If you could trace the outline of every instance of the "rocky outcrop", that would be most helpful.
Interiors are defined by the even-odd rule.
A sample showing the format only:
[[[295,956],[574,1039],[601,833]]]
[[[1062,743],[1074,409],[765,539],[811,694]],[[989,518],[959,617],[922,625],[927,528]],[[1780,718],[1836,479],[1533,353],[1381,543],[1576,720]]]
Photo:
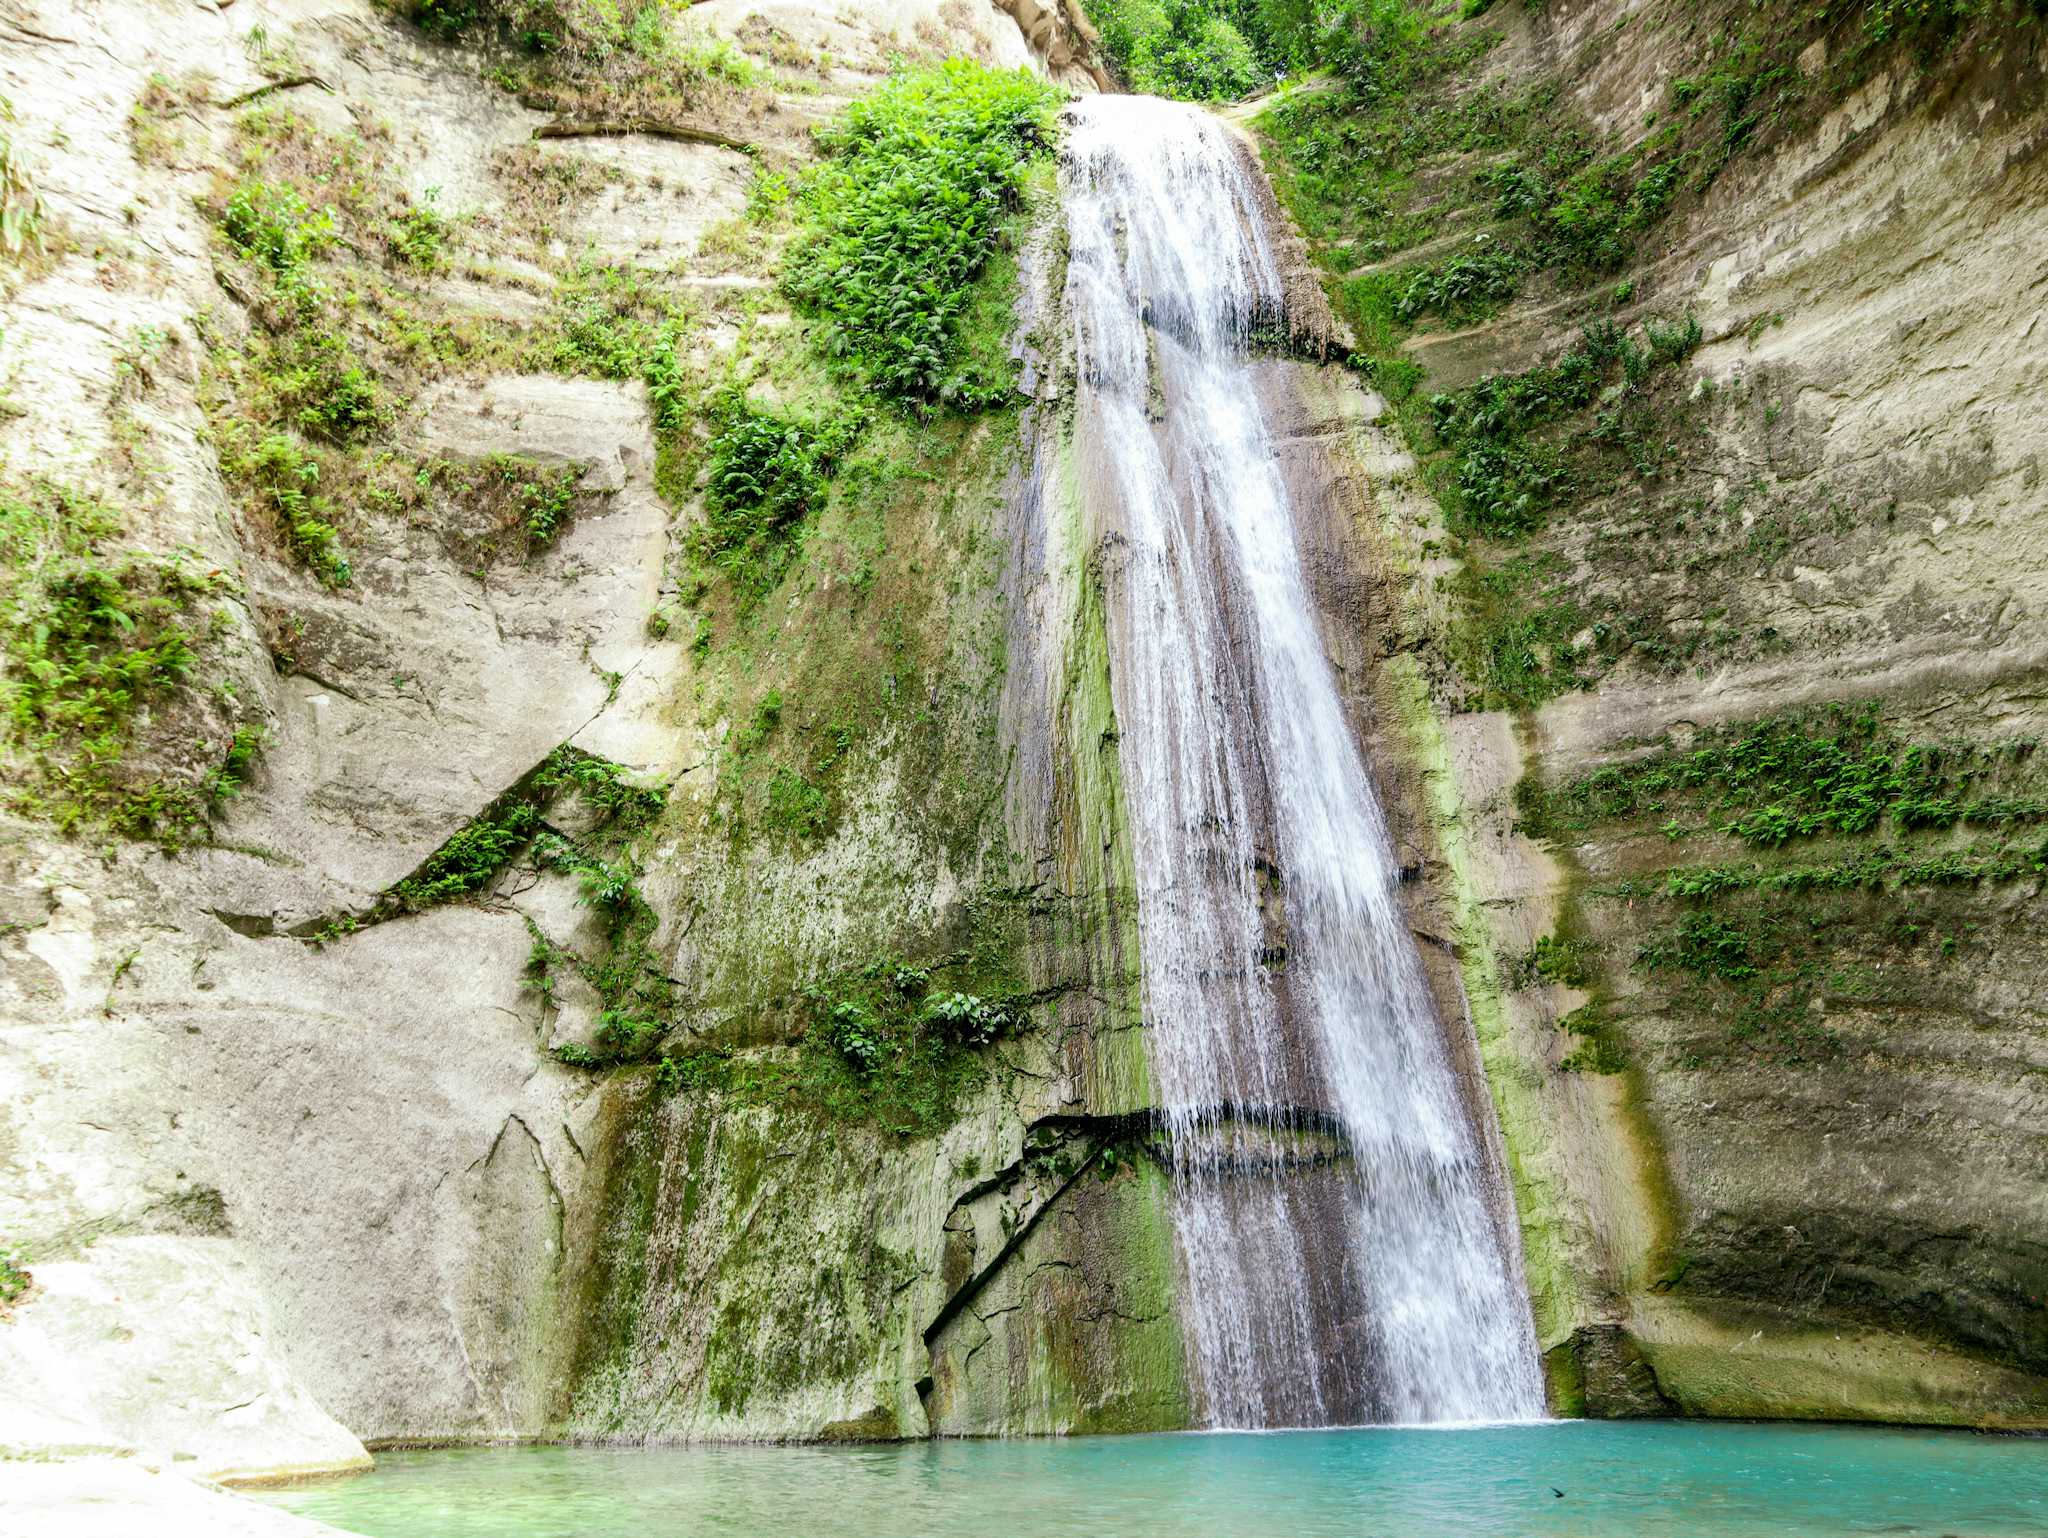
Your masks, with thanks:
[[[1812,16],[1618,5],[1497,6],[1450,37],[1463,56],[1402,109],[1416,130],[1385,165],[1406,181],[1374,222],[1341,228],[1312,183],[1316,107],[1283,104],[1261,123],[1284,185],[1319,238],[1340,312],[1382,281],[1413,297],[1407,341],[1371,368],[1395,403],[1363,436],[1377,462],[1389,711],[1406,717],[1429,884],[1441,895],[1515,1172],[1530,1278],[1561,1404],[1603,1414],[1683,1412],[2034,1425],[2048,1419],[2048,1367],[2038,1326],[2041,1194],[2038,1010],[2009,980],[2031,975],[2041,876],[2029,746],[2041,726],[2040,422],[2033,412],[2038,260],[2048,209],[2038,23],[1992,7],[1978,25],[1887,37],[1861,7]],[[1670,374],[1620,377],[1580,417],[1542,406],[1522,436],[1457,425],[1458,392],[1555,364],[1586,335],[1650,322],[1678,352]],[[1551,167],[1604,166],[1643,229],[1577,267],[1489,259],[1532,238],[1514,210],[1567,194],[1526,182],[1518,205],[1494,168],[1537,164],[1529,143],[1564,145]],[[1876,765],[1868,811],[1818,819],[1796,810],[1844,785],[1813,754]],[[1527,453],[1556,455],[1532,516],[1486,500]],[[1516,291],[1462,308],[1423,286],[1458,263]],[[1660,158],[1685,174],[1666,213],[1643,202]]]
[[[679,492],[639,372],[587,351],[620,316],[597,279],[659,288],[693,391],[790,319],[738,232],[759,169],[804,162],[812,126],[902,58],[965,54],[1091,80],[1072,31],[984,4],[692,6],[678,47],[743,49],[680,115],[636,100],[588,117],[502,89],[488,46],[436,44],[383,7],[256,3],[195,11],[139,1],[22,16],[0,41],[15,155],[44,199],[46,241],[5,274],[6,479],[103,500],[130,546],[206,573],[189,685],[142,711],[109,795],[150,798],[202,786],[208,825],[153,843],[63,833],[20,807],[0,835],[8,895],[0,948],[0,1250],[30,1281],[0,1326],[11,1403],[45,1428],[9,1452],[101,1451],[90,1473],[0,1481],[32,1511],[88,1487],[201,1512],[198,1494],[151,1494],[170,1473],[241,1479],[360,1467],[366,1442],[522,1438],[563,1428],[809,1436],[832,1424],[918,1432],[932,1287],[892,1306],[876,1279],[936,1267],[955,1192],[929,1146],[877,1133],[820,1200],[862,1229],[892,1193],[903,1211],[870,1235],[878,1267],[846,1281],[898,1354],[851,1335],[771,1389],[778,1343],[676,1293],[662,1322],[721,1359],[731,1412],[569,1376],[599,1358],[576,1307],[612,1279],[592,1246],[611,1233],[648,1076],[585,1069],[611,1002],[584,974],[620,960],[575,876],[536,860],[473,871],[458,859],[496,815],[576,838],[611,815],[562,777],[595,764],[603,784],[672,794],[675,821],[639,853],[649,916],[633,979],[701,989],[704,1040],[786,1044],[792,1023],[745,1024],[800,980],[963,919],[969,871],[901,829],[927,819],[891,748],[861,759],[865,811],[824,854],[760,843],[735,855],[702,830],[730,723],[700,709],[722,655],[676,632]],[[320,300],[349,306],[341,338],[371,336],[376,449],[340,456],[310,416],[285,480],[264,480],[264,444],[239,424],[251,390],[288,390],[321,340],[280,328],[276,293],[218,228],[235,186],[291,172],[297,155],[334,156],[323,185],[362,202]],[[799,1305],[812,1255],[797,1216],[821,1169],[782,1150],[836,1146],[814,1117],[711,1102],[672,1114],[684,1146],[706,1125],[746,1128],[767,1167],[799,1177],[780,1236],[731,1259],[730,1288]],[[999,1087],[974,1103],[988,1167],[1013,1159],[1035,1100]],[[763,1192],[721,1167],[714,1188],[745,1218]],[[395,255],[399,217],[455,255]],[[294,483],[329,498],[325,515],[289,500]],[[272,336],[313,352],[265,363]],[[315,561],[345,547],[348,581]]]

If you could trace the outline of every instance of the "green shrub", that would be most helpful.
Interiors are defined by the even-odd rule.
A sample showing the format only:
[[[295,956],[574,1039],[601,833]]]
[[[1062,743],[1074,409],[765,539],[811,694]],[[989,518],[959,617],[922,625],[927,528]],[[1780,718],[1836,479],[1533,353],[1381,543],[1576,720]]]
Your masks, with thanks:
[[[982,1047],[1023,1024],[1024,1016],[1011,1004],[957,991],[930,998],[923,1011],[923,1020],[936,1027],[958,1044]]]
[[[862,429],[859,417],[845,417],[823,423],[802,422],[753,406],[742,397],[729,394],[713,410],[718,429],[710,445],[705,519],[692,536],[693,553],[731,578],[744,597],[756,597],[771,589],[791,558],[795,533],[808,513],[823,499],[832,467]]]
[[[221,764],[213,773],[207,785],[209,798],[217,802],[234,798],[253,777],[256,761],[267,744],[269,735],[266,728],[259,726],[243,726],[236,729],[228,745]]]
[[[329,587],[345,586],[352,578],[351,566],[341,549],[338,532],[326,519],[331,510],[325,498],[316,493],[321,474],[319,459],[288,434],[271,434],[244,453],[230,457],[228,470],[251,485],[273,514],[290,550]]]
[[[102,504],[54,481],[0,490],[0,626],[4,626],[6,673],[0,691],[15,742],[42,751],[74,739],[90,759],[118,757],[120,738],[138,701],[184,680],[195,661],[194,638],[179,618],[188,598],[208,590],[208,584],[186,573],[178,563],[138,553],[114,553],[107,548],[121,534],[118,518]]]
[[[331,332],[308,330],[294,336],[285,350],[287,362],[274,379],[283,400],[294,408],[296,424],[303,432],[342,445],[358,443],[386,429],[392,412],[381,390],[341,338]]]
[[[598,858],[586,858],[577,869],[580,892],[579,901],[614,915],[621,914],[643,903],[637,884],[639,870],[629,861],[613,862]]]
[[[464,826],[430,857],[415,874],[398,884],[391,893],[401,909],[417,911],[468,896],[488,886],[538,830],[540,819],[536,806],[524,800],[517,800]]]
[[[180,559],[121,549],[122,522],[108,506],[60,483],[38,480],[0,487],[0,735],[13,761],[0,794],[0,804],[69,828],[93,822],[127,833],[181,841],[186,832],[203,824],[210,786],[185,783],[139,785],[117,774],[140,709],[186,681],[198,662],[198,639],[185,621],[192,602],[219,589],[226,579],[189,570]]]
[[[1720,830],[1765,848],[1826,833],[1856,835],[1877,831],[1888,819],[1900,829],[1945,828],[1960,824],[1993,827],[2048,819],[2048,799],[2041,795],[2033,745],[2025,739],[1995,745],[1906,743],[1885,725],[1877,707],[1834,706],[1822,711],[1793,713],[1707,730],[1684,749],[1668,748],[1626,765],[1609,766],[1536,796],[1530,808],[1538,823],[1580,829],[1635,816],[1660,815],[1677,803],[1729,815]]]
[[[880,1026],[870,1011],[857,1001],[841,1000],[832,1004],[819,1025],[820,1033],[826,1044],[863,1072],[872,1072],[880,1065],[887,1051],[888,1044]]]
[[[305,301],[317,297],[317,290],[308,268],[312,260],[335,244],[335,223],[330,210],[314,208],[292,187],[256,180],[244,180],[231,195],[221,218],[222,228],[238,251],[271,271],[282,293]]]
[[[403,210],[389,225],[388,236],[393,254],[402,263],[426,271],[436,270],[442,264],[443,250],[448,236],[449,224],[436,208],[437,189],[429,189],[422,201]]]
[[[622,1009],[607,1009],[601,1012],[594,1037],[598,1045],[617,1057],[629,1059],[638,1058],[653,1050],[666,1030],[659,1022],[635,1017]]]
[[[800,197],[806,229],[789,256],[784,285],[801,312],[818,320],[818,340],[828,355],[855,371],[886,395],[919,405],[941,402],[971,411],[1007,398],[1013,380],[1007,357],[973,356],[962,345],[961,329],[1008,212],[1019,206],[1029,169],[1050,144],[1056,89],[1026,70],[1001,71],[955,59],[938,67],[899,75],[853,106],[820,139],[830,158],[806,177]]]
[[[599,816],[600,822],[618,836],[631,835],[658,816],[666,800],[666,787],[633,784],[617,764],[596,756],[565,748],[552,753],[531,782],[536,793],[545,796],[564,788],[574,789]]]
[[[520,494],[525,516],[525,533],[530,544],[539,548],[551,544],[573,513],[582,473],[572,467],[553,473],[538,473],[521,485]]]
[[[1244,95],[1273,78],[1273,71],[1260,57],[1244,29],[1248,23],[1260,37],[1255,6],[1231,0],[1097,0],[1088,10],[1100,33],[1104,50],[1134,91],[1188,100],[1222,100]]]
[[[1703,978],[1737,982],[1756,976],[1757,968],[1751,954],[1751,937],[1743,930],[1710,913],[1697,911],[1686,914],[1670,939],[1644,947],[1640,959],[1649,970],[1673,966]]]
[[[1593,447],[1627,441],[1620,409],[1657,369],[1677,364],[1699,346],[1703,331],[1690,313],[1681,322],[1649,321],[1642,345],[1609,320],[1583,327],[1579,340],[1551,364],[1517,373],[1489,376],[1463,391],[1434,395],[1428,402],[1434,437],[1451,454],[1454,497],[1447,505],[1460,526],[1498,535],[1519,534],[1537,527],[1549,507],[1572,489],[1567,450],[1575,440],[1543,436],[1540,431],[1603,400],[1611,403],[1590,431],[1579,434],[1576,441]],[[1610,381],[1618,370],[1623,388],[1617,392]]]
[[[1529,262],[1521,252],[1505,244],[1489,241],[1475,250],[1462,253],[1443,262],[1413,270],[1398,291],[1394,303],[1395,312],[1402,320],[1412,320],[1429,311],[1456,317],[1484,311],[1512,297]]]

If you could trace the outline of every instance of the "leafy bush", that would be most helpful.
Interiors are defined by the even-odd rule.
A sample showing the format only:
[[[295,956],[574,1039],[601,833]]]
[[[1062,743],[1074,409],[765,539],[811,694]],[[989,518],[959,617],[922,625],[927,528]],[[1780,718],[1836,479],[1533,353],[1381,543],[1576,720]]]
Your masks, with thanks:
[[[1877,707],[1835,707],[1819,712],[1795,712],[1704,732],[1686,749],[1667,749],[1627,765],[1609,766],[1535,797],[1529,809],[1537,822],[1575,829],[1644,814],[1659,814],[1685,803],[1729,815],[1720,830],[1766,848],[1825,833],[1857,835],[1874,831],[1889,818],[1900,829],[1952,827],[1958,823],[1992,827],[2048,819],[2032,742],[2022,739],[1996,745],[1905,743],[1885,726]]]
[[[274,515],[289,548],[329,587],[345,586],[352,578],[351,565],[341,550],[338,532],[326,519],[332,509],[316,490],[321,474],[319,459],[288,434],[271,434],[247,452],[229,458],[229,471],[251,484]]]
[[[386,429],[392,412],[381,390],[341,338],[333,333],[308,329],[293,337],[285,349],[285,361],[274,379],[282,399],[295,408],[296,422],[301,431],[337,444],[358,443]]]
[[[460,830],[425,862],[417,873],[398,884],[392,894],[401,908],[416,911],[467,896],[488,886],[537,831],[540,819],[536,806],[522,799],[478,818]]]
[[[232,800],[253,777],[256,760],[268,742],[269,732],[261,726],[242,726],[234,732],[220,765],[212,774],[207,787],[210,800],[221,801]]]
[[[633,784],[619,766],[605,759],[564,747],[551,754],[533,778],[533,790],[544,796],[564,788],[573,788],[598,815],[601,823],[622,836],[636,832],[657,817],[666,801],[666,787]]]
[[[525,514],[525,532],[531,545],[541,548],[551,544],[574,510],[581,472],[573,467],[558,472],[537,474],[521,486],[520,492]]]
[[[175,562],[135,553],[112,554],[106,548],[120,533],[119,521],[106,506],[54,482],[35,482],[24,488],[0,490],[0,635],[4,635],[6,672],[0,680],[0,696],[14,743],[40,753],[73,744],[85,759],[103,764],[118,757],[126,727],[138,702],[185,679],[195,660],[194,639],[179,617],[187,599],[208,589]]]
[[[1101,35],[1104,52],[1134,90],[1184,99],[1213,100],[1248,95],[1290,69],[1324,66],[1356,79],[1397,80],[1426,32],[1426,11],[1409,0],[1095,0],[1088,10]]]
[[[933,998],[925,1005],[923,1019],[942,1030],[950,1039],[963,1045],[984,1046],[1022,1023],[1022,1014],[1011,1004],[961,992],[953,992]]]
[[[1429,311],[1451,316],[1462,316],[1487,309],[1512,297],[1529,262],[1522,252],[1503,243],[1490,242],[1440,263],[1413,270],[1393,301],[1396,314],[1403,320],[1412,320]]]
[[[592,858],[581,863],[578,871],[580,902],[616,915],[644,902],[637,887],[638,869],[628,861],[615,862]]]
[[[308,269],[310,261],[333,245],[336,237],[332,212],[311,207],[295,188],[258,180],[246,180],[232,193],[221,218],[222,228],[235,247],[244,255],[268,268],[286,295],[308,301],[318,293]]]
[[[1273,78],[1273,70],[1259,56],[1243,27],[1248,22],[1259,37],[1255,6],[1223,0],[1099,0],[1089,8],[1107,54],[1134,91],[1189,100],[1218,100],[1240,97]]]
[[[1625,440],[1620,408],[1658,369],[1683,361],[1703,340],[1700,325],[1690,313],[1681,321],[1650,320],[1641,344],[1612,322],[1600,321],[1583,328],[1579,340],[1551,364],[1516,373],[1488,376],[1466,390],[1432,396],[1428,403],[1434,436],[1452,454],[1453,513],[1461,525],[1496,535],[1520,534],[1539,526],[1548,508],[1572,489],[1566,447],[1536,433],[1606,398],[1613,402],[1580,441],[1598,447],[1602,438]],[[1623,379],[1619,390],[1609,382],[1617,367]]]
[[[725,573],[746,597],[757,596],[772,587],[789,560],[793,532],[823,496],[832,466],[859,433],[862,423],[858,417],[844,417],[821,424],[799,421],[754,406],[739,395],[728,395],[713,409],[718,430],[710,445],[705,520],[693,534],[693,552]]]
[[[961,59],[895,77],[819,136],[830,157],[806,178],[800,197],[807,228],[790,255],[784,286],[802,312],[817,319],[822,348],[890,396],[915,404],[940,402],[971,410],[1004,400],[1013,383],[1007,360],[963,356],[961,326],[1008,212],[1019,206],[1028,169],[1049,145],[1056,90],[1029,71],[996,71]]]
[[[166,781],[145,783],[121,766],[143,707],[157,713],[197,666],[199,640],[186,622],[189,606],[226,585],[223,574],[191,571],[181,559],[120,548],[122,520],[106,505],[58,483],[39,480],[0,486],[0,741],[9,751],[8,773],[0,779],[0,805],[71,828],[91,824],[176,845],[203,826],[211,802],[221,794],[220,778],[196,770]]]
[[[444,39],[489,36],[508,42],[536,64],[523,83],[514,75],[509,83],[621,90],[687,98],[692,88],[714,83],[743,88],[755,80],[755,65],[726,39],[687,36],[671,24],[688,6],[687,0],[545,0],[406,0],[405,13],[425,32]]]
[[[888,1042],[879,1024],[867,1007],[854,1000],[841,1000],[832,1004],[820,1024],[820,1033],[825,1043],[863,1072],[871,1072],[880,1065],[888,1049]]]
[[[429,189],[423,201],[404,210],[391,222],[388,233],[393,254],[403,263],[425,271],[432,271],[440,266],[449,228],[448,220],[438,211],[436,190]]]
[[[622,1058],[637,1058],[649,1052],[659,1041],[665,1029],[659,1022],[636,1017],[621,1009],[607,1009],[601,1012],[594,1036],[599,1046]]]

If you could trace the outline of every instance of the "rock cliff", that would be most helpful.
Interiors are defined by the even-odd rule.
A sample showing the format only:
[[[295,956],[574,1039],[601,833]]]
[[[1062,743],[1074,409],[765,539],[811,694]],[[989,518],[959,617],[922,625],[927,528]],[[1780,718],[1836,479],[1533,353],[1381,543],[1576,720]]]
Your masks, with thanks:
[[[91,1487],[214,1514],[175,1475],[256,1479],[360,1467],[378,1444],[549,1436],[831,1438],[1171,1428],[1190,1416],[1147,1074],[1098,560],[1074,522],[1049,175],[1037,165],[964,327],[1016,346],[1016,399],[871,412],[832,368],[829,325],[789,299],[790,191],[829,125],[902,62],[966,56],[1088,90],[1108,84],[1080,7],[1037,0],[710,0],[574,46],[535,46],[536,7],[123,0],[0,17],[0,238],[0,486],[11,719],[0,889],[0,1458],[90,1458],[35,1474],[47,1504]],[[1240,110],[1308,244],[1291,255],[1290,326],[1262,360],[1329,648],[1398,827],[1420,953],[1503,1136],[1556,1407],[1569,1412],[1827,1416],[2037,1427],[2048,1419],[2041,1021],[2031,993],[2043,864],[2040,318],[2048,227],[2040,26],[2017,8],[1961,7],[1936,31],[1878,27],[1894,8],[1503,1],[1442,18],[1383,78],[1314,79]],[[719,475],[769,475],[780,523],[721,525]],[[902,1071],[850,1074],[875,1035],[906,1044]]]
[[[2030,989],[2041,888],[2041,428],[2037,412],[2044,206],[2042,27],[2027,7],[1585,4],[1480,7],[1365,79],[1314,83],[1258,105],[1268,157],[1381,396],[1376,526],[1393,621],[1379,633],[1390,718],[1406,714],[1432,864],[1515,1167],[1531,1279],[1560,1402],[1602,1414],[1707,1412],[2038,1426],[2048,1410],[2041,1316],[2043,1037]]]
[[[152,1469],[249,1480],[364,1466],[366,1444],[551,1435],[863,1436],[1184,1420],[1147,1175],[1093,1167],[1123,1128],[1089,1039],[1122,972],[1091,832],[1071,823],[1065,864],[1005,785],[1006,523],[1016,410],[864,427],[788,581],[709,584],[690,552],[714,421],[842,409],[775,282],[789,180],[819,155],[812,133],[898,66],[960,55],[1093,88],[1089,31],[1055,4],[647,6],[639,34],[541,51],[467,10],[243,3],[237,9],[156,5],[17,13],[5,22],[10,204],[37,233],[11,261],[4,304],[10,707],[22,724],[8,772],[0,1108],[10,1456],[136,1453]],[[903,1098],[852,1096],[802,1045],[832,1000],[880,1009],[926,980],[1017,998],[991,1051],[952,1050]],[[1060,1340],[1012,1326],[1036,1273]],[[999,339],[1015,281],[995,278]],[[1072,1277],[1066,1255],[1116,1252]]]

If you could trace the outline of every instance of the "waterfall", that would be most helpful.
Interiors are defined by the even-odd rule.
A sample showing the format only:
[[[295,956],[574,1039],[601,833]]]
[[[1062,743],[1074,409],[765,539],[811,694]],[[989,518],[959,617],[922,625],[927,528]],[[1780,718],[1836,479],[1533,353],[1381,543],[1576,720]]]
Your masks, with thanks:
[[[1061,170],[1069,253],[1064,299],[1077,375],[1073,428],[1110,626],[1111,683],[1137,883],[1143,990],[1154,1081],[1166,1124],[1190,1363],[1210,1424],[1239,1427],[1540,1417],[1544,1402],[1529,1312],[1495,1208],[1487,1158],[1399,902],[1391,840],[1319,634],[1275,436],[1259,391],[1252,341],[1284,325],[1284,292],[1256,172],[1229,131],[1197,107],[1116,95],[1072,108]]]

